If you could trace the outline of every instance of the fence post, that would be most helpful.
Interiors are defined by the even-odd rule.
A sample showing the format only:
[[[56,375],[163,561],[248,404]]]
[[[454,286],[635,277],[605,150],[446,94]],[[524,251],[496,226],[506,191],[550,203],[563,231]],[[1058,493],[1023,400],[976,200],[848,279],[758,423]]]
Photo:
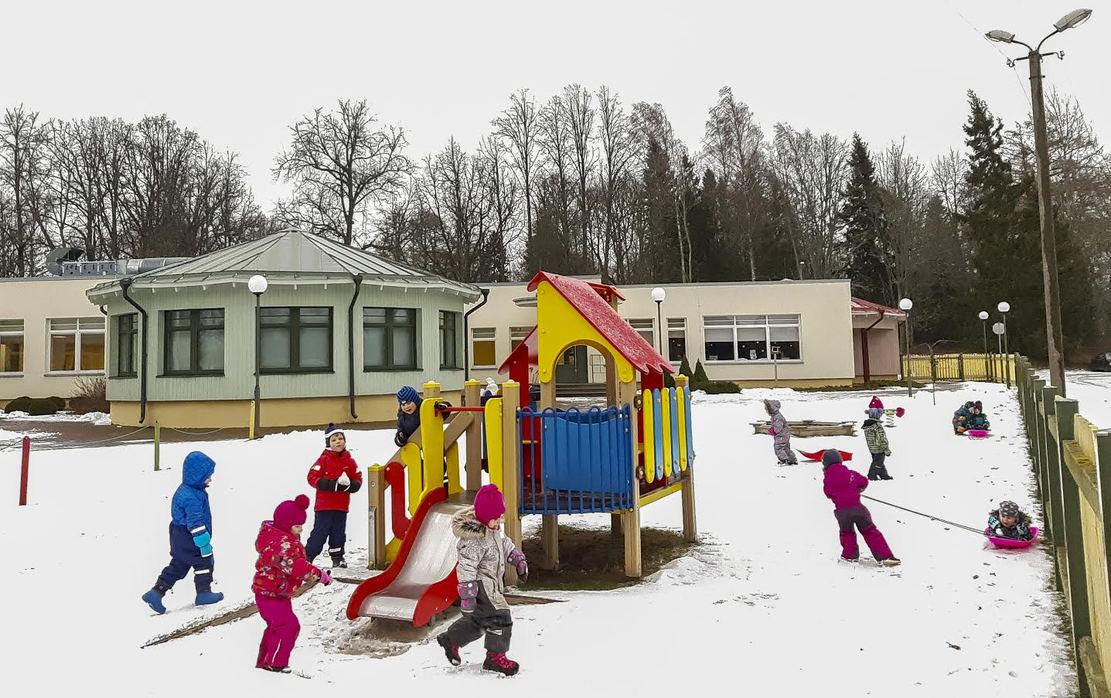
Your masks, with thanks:
[[[160,469],[160,423],[156,420],[153,427],[154,429],[154,469],[157,473]]]
[[[1062,518],[1064,522],[1063,532],[1053,543],[1064,548],[1067,572],[1069,607],[1071,613],[1072,643],[1080,680],[1081,694],[1085,694],[1086,683],[1079,654],[1080,639],[1091,635],[1091,628],[1081,506],[1079,485],[1065,459],[1065,443],[1075,439],[1075,418],[1078,412],[1078,402],[1057,396],[1054,406],[1057,435],[1054,454],[1058,461],[1062,486]]]
[[[369,535],[368,548],[368,569],[384,569],[386,562],[386,529],[385,492],[387,485],[384,466],[376,464],[368,469],[368,531]]]
[[[1049,486],[1049,519],[1054,551],[1054,561],[1059,563],[1059,551],[1062,547],[1064,535],[1063,486],[1056,441],[1049,429],[1050,422],[1055,419],[1055,401],[1058,389],[1052,386],[1042,388],[1040,416],[1038,426],[1041,436],[1040,441],[1041,455]],[[1057,563],[1057,580],[1059,589],[1065,591],[1065,570]]]
[[[27,496],[29,472],[29,461],[31,441],[30,436],[24,436],[22,440],[22,448],[21,471],[19,497],[19,506],[25,506],[27,502]]]

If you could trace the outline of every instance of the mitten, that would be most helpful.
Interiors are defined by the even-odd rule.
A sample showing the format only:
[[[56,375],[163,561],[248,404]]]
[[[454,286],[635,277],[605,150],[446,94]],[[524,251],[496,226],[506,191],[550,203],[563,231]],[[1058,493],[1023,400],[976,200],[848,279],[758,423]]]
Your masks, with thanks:
[[[519,550],[514,550],[508,557],[509,562],[515,566],[518,576],[520,582],[526,582],[528,577],[528,568],[527,561],[524,554]]]
[[[401,430],[398,430],[395,435],[394,442],[399,448],[404,446],[407,441],[407,438]]]
[[[773,436],[773,437],[777,435],[777,431],[773,428],[769,428],[769,435]]]
[[[320,581],[324,586],[328,586],[333,582],[332,577],[328,571],[321,569],[320,572]]]
[[[478,592],[478,581],[472,581],[470,582],[463,582],[459,583],[457,588],[461,601],[461,608],[462,612],[467,613],[473,612],[476,606],[476,600]]]
[[[885,456],[889,457],[893,454],[892,453],[889,449],[885,452]]]
[[[337,484],[345,488],[349,487],[351,481],[349,477],[346,472],[343,472],[337,480]]]
[[[193,542],[200,550],[202,557],[207,557],[211,556],[213,552],[211,544],[211,534],[207,531],[193,537]]]

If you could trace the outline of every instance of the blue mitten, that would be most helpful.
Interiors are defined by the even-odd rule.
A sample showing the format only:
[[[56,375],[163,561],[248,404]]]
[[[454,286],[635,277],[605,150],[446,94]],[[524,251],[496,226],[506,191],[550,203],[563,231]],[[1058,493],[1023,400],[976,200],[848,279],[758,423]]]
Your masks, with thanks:
[[[458,593],[461,600],[461,609],[463,613],[468,613],[473,612],[476,606],[476,600],[478,592],[478,581],[472,581],[470,582],[462,582],[458,584]]]
[[[211,544],[211,537],[210,532],[206,531],[193,537],[193,541],[200,550],[202,557],[207,557],[211,556],[213,552]]]

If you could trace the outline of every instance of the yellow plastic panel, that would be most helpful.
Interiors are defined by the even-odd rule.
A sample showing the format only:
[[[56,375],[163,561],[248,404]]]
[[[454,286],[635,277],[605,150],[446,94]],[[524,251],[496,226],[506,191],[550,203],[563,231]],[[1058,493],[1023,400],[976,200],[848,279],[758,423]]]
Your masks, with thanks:
[[[634,367],[547,281],[542,281],[537,290],[538,364],[539,381],[546,383],[553,381],[554,367],[562,352],[572,346],[582,344],[589,345],[613,357],[620,382],[628,383],[634,381]]]
[[[680,470],[685,471],[688,465],[687,460],[686,431],[686,422],[689,417],[686,410],[685,389],[681,387],[676,387],[678,414],[679,457]]]
[[[454,442],[448,450],[446,458],[447,464],[448,495],[463,491],[460,482],[459,451],[458,442]]]
[[[662,423],[662,435],[664,474],[666,478],[672,476],[672,462],[671,453],[672,447],[671,432],[672,426],[671,422],[672,418],[670,407],[670,395],[668,395],[668,389],[664,388],[661,392],[661,414],[659,417]]]
[[[642,393],[642,404],[641,411],[643,423],[643,447],[645,479],[649,483],[654,482],[656,472],[654,434],[654,423],[655,419],[652,392],[645,389]]]
[[[491,483],[497,485],[499,489],[503,488],[503,398],[492,398],[486,404],[484,413],[486,432],[488,473]]]
[[[401,462],[406,471],[407,493],[408,508],[410,516],[415,513],[419,505],[424,487],[423,478],[423,472],[420,448],[414,443],[407,443],[401,449]]]

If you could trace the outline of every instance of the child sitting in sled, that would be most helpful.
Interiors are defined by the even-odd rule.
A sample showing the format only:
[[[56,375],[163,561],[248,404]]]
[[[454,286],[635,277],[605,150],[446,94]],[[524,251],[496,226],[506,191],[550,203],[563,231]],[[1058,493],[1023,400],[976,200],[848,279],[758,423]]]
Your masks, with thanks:
[[[991,535],[998,537],[1024,541],[1032,539],[1033,535],[1030,529],[1031,520],[1018,506],[1015,502],[1007,500],[1000,502],[998,509],[989,512],[988,527]]]
[[[979,430],[988,431],[990,428],[990,423],[983,411],[983,406],[981,401],[976,401],[973,404],[966,422],[968,430]]]
[[[972,414],[971,411],[975,403],[971,400],[963,404],[954,414],[952,421],[953,428],[955,434],[963,434],[969,429],[968,421]]]

